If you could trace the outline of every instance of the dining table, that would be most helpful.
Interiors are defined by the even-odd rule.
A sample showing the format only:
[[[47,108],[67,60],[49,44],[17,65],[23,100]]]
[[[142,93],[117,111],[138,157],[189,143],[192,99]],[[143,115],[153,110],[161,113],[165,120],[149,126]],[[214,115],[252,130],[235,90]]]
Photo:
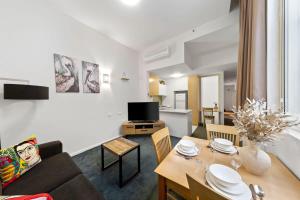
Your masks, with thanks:
[[[155,172],[158,176],[158,192],[159,200],[163,200],[167,199],[167,188],[172,190],[181,196],[186,199],[190,199],[190,193],[189,186],[187,181],[186,174],[192,175],[198,181],[202,184],[207,184],[205,177],[207,167],[212,164],[221,164],[230,167],[234,155],[226,154],[212,150],[209,146],[210,141],[187,136],[185,136],[180,140],[189,140],[193,141],[199,150],[198,155],[194,157],[189,157],[183,156],[177,152],[174,147],[161,163],[156,167]],[[272,162],[271,168],[263,175],[259,176],[250,173],[242,166],[236,170],[240,175],[243,181],[248,185],[253,184],[261,186],[265,194],[262,200],[300,200],[300,181],[274,154],[269,154]]]

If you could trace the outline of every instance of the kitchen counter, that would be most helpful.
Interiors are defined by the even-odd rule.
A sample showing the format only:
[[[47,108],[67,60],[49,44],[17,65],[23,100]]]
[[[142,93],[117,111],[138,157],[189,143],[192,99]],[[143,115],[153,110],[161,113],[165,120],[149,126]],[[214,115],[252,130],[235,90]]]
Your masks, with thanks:
[[[172,136],[178,137],[180,138],[184,136],[190,136],[192,133],[192,110],[178,109],[164,108],[166,109],[161,109],[159,110],[160,114],[160,119],[165,122],[166,126],[167,127],[168,127]]]
[[[165,109],[161,109],[158,111],[163,112],[175,113],[179,113],[186,114],[192,112],[191,110],[181,109],[171,109],[167,108]]]

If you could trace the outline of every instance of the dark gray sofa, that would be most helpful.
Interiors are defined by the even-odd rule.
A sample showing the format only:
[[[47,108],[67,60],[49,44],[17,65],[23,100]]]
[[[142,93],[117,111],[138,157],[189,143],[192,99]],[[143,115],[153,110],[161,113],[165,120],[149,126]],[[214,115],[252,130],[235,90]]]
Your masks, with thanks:
[[[39,145],[40,154],[43,161],[37,165],[33,168],[21,176],[21,177],[1,191],[3,195],[15,195],[28,194],[49,193],[56,200],[81,200],[85,199],[92,200],[104,200],[104,198],[84,176],[81,171],[76,165],[71,158],[68,153],[62,153],[62,142],[56,141]]]

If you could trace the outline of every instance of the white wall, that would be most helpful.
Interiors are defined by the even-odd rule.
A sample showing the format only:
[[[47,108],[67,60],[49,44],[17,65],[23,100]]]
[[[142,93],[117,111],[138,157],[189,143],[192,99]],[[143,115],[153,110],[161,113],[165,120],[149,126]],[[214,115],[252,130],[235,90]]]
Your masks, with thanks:
[[[224,109],[228,110],[226,111],[231,111],[236,104],[236,90],[235,85],[224,85]]]
[[[180,77],[182,78],[178,78],[170,79],[166,80],[167,86],[167,95],[163,100],[163,105],[170,106],[173,108],[174,108],[174,91],[181,91],[188,90],[188,77]]]
[[[211,52],[204,54],[192,57],[192,67],[194,68],[194,72],[199,73],[204,73],[205,70],[214,66],[220,66],[225,65],[229,63],[237,63],[238,55],[238,46],[239,45],[235,44],[234,45]]]
[[[204,107],[214,107],[214,103],[216,102],[219,106],[219,76],[215,75],[216,76],[201,77],[201,106]]]
[[[268,103],[273,109],[280,108],[282,92],[280,89],[283,81],[281,77],[282,73],[281,64],[282,62],[281,55],[283,47],[281,41],[282,38],[283,24],[280,23],[282,19],[281,9],[282,1],[278,0],[271,0],[268,4],[268,45],[268,78],[267,76],[268,84]],[[288,41],[287,56],[286,60],[289,69],[287,71],[289,90],[286,91],[288,100],[287,101],[288,112],[299,114],[300,109],[299,102],[300,95],[299,90],[299,65],[300,61],[299,56],[299,38],[300,28],[299,23],[300,11],[299,6],[300,4],[298,0],[286,1],[286,16],[289,22],[286,22],[286,26],[290,28],[287,35]],[[288,132],[278,141],[273,145],[268,146],[268,150],[272,152],[279,157],[290,170],[300,178],[300,163],[299,159],[294,159],[300,157],[300,132],[299,134],[300,127],[298,126],[285,131]]]
[[[286,92],[287,98],[286,96],[287,111],[293,113],[300,114],[300,107],[299,103],[300,97],[300,83],[299,79],[300,69],[299,64],[300,66],[300,40],[299,36],[300,32],[300,27],[299,23],[300,17],[300,2],[296,0],[287,1],[286,6],[287,7],[286,14],[287,20],[286,24],[287,28],[286,37],[287,37],[286,42],[286,50],[287,54],[286,59],[286,66],[287,64],[286,71]]]
[[[214,102],[218,103],[219,112],[214,112],[215,119],[215,123],[218,124],[224,124],[224,111],[223,113],[224,107],[224,73],[222,72],[217,73],[217,74],[204,77],[201,77],[201,91],[200,89],[201,95],[201,107],[214,107]]]
[[[280,108],[281,89],[282,85],[281,74],[281,67],[283,60],[282,55],[283,44],[280,39],[283,39],[283,21],[280,9],[282,2],[281,0],[269,0],[269,2],[267,5],[267,22],[268,20],[267,27],[267,44],[268,48],[267,55],[267,101],[269,105],[274,109]],[[281,23],[282,20],[282,25]]]
[[[0,131],[3,146],[13,145],[33,133],[37,134],[39,142],[45,142],[53,140],[61,140],[64,144],[64,150],[75,153],[119,135],[119,128],[122,121],[127,118],[127,102],[138,100],[138,53],[83,25],[69,17],[58,12],[44,1],[36,0],[29,0],[23,1],[12,0],[8,1],[2,1],[0,9],[0,56],[0,77],[18,78],[30,80],[31,84],[50,86],[50,101],[21,101],[3,100],[1,93],[0,102]],[[82,94],[84,93],[60,94],[55,92],[54,68],[53,63],[53,52],[76,58],[78,65],[81,60],[99,63],[101,71],[111,72],[111,84],[105,87],[102,85],[100,94]],[[120,80],[122,72],[126,72],[131,79],[127,83]],[[81,81],[81,69],[79,75]]]

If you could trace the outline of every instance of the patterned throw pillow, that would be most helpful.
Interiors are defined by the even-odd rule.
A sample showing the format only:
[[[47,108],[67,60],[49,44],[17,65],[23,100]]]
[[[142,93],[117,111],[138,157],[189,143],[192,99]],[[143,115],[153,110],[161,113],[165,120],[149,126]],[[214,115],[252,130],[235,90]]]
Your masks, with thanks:
[[[12,147],[5,149],[1,149],[0,152],[0,177],[2,185],[3,188],[8,187],[7,186],[18,178],[23,174],[40,162],[41,162],[41,157],[40,157],[36,138],[32,137]]]
[[[49,194],[43,193],[44,194],[29,195],[7,196],[0,196],[0,200],[53,200],[53,199]]]

